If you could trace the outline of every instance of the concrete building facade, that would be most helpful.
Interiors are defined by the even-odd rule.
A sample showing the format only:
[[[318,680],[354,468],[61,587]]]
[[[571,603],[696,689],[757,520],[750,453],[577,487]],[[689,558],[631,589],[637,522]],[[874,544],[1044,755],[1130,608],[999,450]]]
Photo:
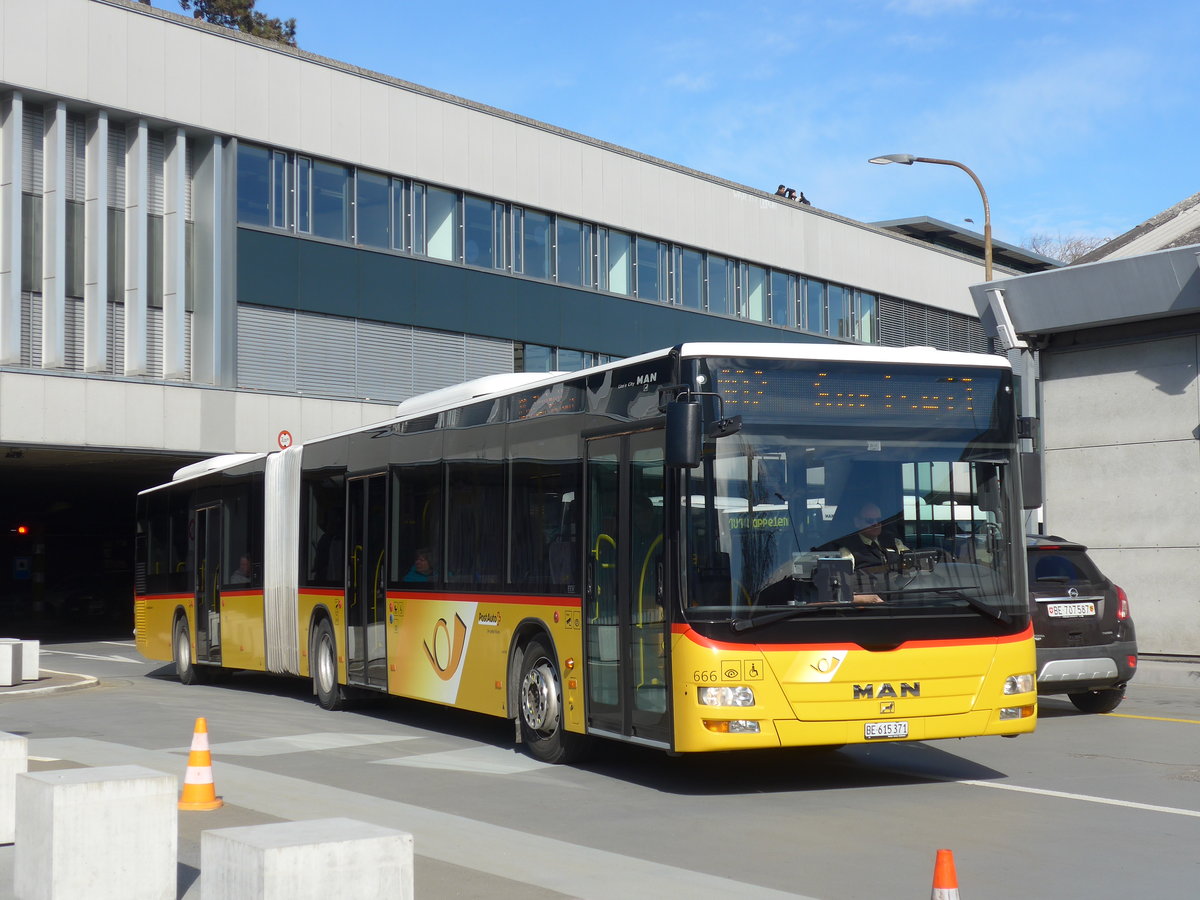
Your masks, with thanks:
[[[989,291],[998,293],[1017,333],[1037,356],[1040,373],[1041,448],[1045,469],[1044,530],[1087,545],[1102,571],[1129,593],[1141,653],[1200,657],[1200,591],[1193,576],[1200,564],[1200,453],[1200,381],[1200,246],[1195,245],[1033,274],[972,287],[977,306],[987,315]]]
[[[125,0],[0,0],[0,448],[0,478],[21,492],[8,517],[35,519],[42,534],[121,533],[96,510],[115,508],[183,463],[217,453],[266,450],[380,419],[406,397],[478,376],[518,370],[573,369],[687,340],[844,341],[990,351],[966,288],[983,274],[979,259],[480,104]],[[19,580],[0,583],[11,594],[56,577],[47,540],[5,554],[25,561]],[[127,547],[114,537],[94,561],[76,567],[122,571]]]

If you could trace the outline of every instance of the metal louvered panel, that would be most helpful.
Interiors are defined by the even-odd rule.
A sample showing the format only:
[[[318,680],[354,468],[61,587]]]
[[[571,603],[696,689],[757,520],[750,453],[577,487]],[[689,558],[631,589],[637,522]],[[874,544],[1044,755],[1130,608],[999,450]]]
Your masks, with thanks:
[[[86,201],[86,160],[85,155],[87,130],[84,116],[68,113],[67,124],[66,155],[66,199],[81,202]]]
[[[329,397],[355,397],[356,377],[355,320],[346,318],[300,314],[296,318],[296,389],[306,395]]]
[[[190,310],[186,310],[184,316],[184,348],[185,370],[184,374],[187,381],[192,381],[192,376],[193,345],[192,340],[194,312]]]
[[[44,127],[42,107],[26,103],[23,108],[22,137],[22,191],[39,195],[43,192],[43,137]]]
[[[109,331],[109,359],[108,374],[116,375],[124,373],[124,325],[125,309],[123,303],[110,302],[108,311]]]
[[[83,299],[67,297],[64,303],[65,361],[65,368],[74,371],[82,371],[84,355],[84,310]]]
[[[111,301],[108,307],[108,374],[119,374],[125,371],[125,304],[115,304]]]
[[[125,130],[120,124],[110,121],[108,135],[108,191],[107,206],[123,210],[125,206],[125,163],[127,146]]]
[[[413,350],[413,329],[407,326],[361,320],[357,324],[357,396],[362,399],[397,402],[412,396]]]
[[[514,364],[513,342],[468,335],[465,340],[465,381],[494,374],[512,373]]]
[[[237,385],[241,388],[292,392],[296,390],[296,312],[239,304],[237,308]]]
[[[161,308],[151,307],[147,309],[146,331],[147,345],[147,363],[146,376],[152,378],[162,378],[163,372],[163,353],[162,312]]]
[[[147,175],[148,213],[152,215],[163,215],[164,207],[164,156],[165,152],[164,137],[160,132],[148,131],[148,139],[147,150],[148,156]]]
[[[41,296],[23,292],[21,298],[21,364],[26,367],[41,367]]]
[[[457,384],[465,380],[465,358],[464,335],[418,329],[414,329],[414,360],[413,389],[415,395]]]
[[[880,296],[879,301],[878,315],[879,341],[880,346],[891,346],[896,347],[904,345],[904,316],[901,302],[892,298]]]
[[[195,176],[195,166],[197,156],[193,149],[192,143],[189,139],[185,144],[186,177],[185,184],[184,217],[186,221],[194,221],[193,206],[193,184]]]

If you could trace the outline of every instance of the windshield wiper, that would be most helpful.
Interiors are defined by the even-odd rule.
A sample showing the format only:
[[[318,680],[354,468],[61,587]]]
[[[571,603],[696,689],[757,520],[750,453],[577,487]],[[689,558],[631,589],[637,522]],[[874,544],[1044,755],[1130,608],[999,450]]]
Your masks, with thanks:
[[[906,595],[934,593],[947,596],[953,599],[962,600],[979,613],[1007,625],[1011,625],[1013,621],[1009,614],[983,601],[956,588],[923,587],[923,588],[883,591],[876,592],[881,596]]]
[[[798,606],[759,616],[749,616],[739,619],[731,619],[730,626],[732,631],[739,633],[789,619],[798,616],[817,606]],[[828,609],[828,605],[819,608]]]

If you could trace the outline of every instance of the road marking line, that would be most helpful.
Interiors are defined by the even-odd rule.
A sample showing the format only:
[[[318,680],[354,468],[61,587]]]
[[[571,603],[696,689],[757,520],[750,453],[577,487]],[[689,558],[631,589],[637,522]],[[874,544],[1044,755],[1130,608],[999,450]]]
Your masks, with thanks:
[[[533,771],[560,768],[531,758],[520,752],[487,746],[480,746],[461,749],[373,761],[374,764],[500,775],[521,774]]]
[[[1058,798],[1075,800],[1153,812],[1158,812],[1200,818],[1200,811],[1146,804],[1087,795],[999,783],[975,780],[957,780],[949,779],[947,783],[952,783],[1047,796]]]
[[[210,751],[216,756],[233,756],[260,757],[312,751],[331,750],[374,744],[415,740],[416,736],[408,735],[353,734],[336,733],[311,733],[213,744]],[[189,747],[170,748],[168,752],[189,753]]]
[[[697,900],[815,900],[808,896],[583,845],[399,801],[228,763],[222,765],[218,778],[227,804],[235,797],[238,806],[281,819],[295,821],[312,818],[315,811],[338,810],[338,814],[414,833],[418,855],[584,900],[609,900],[613,897],[655,897],[682,896]],[[39,753],[56,753],[60,758],[91,766],[140,765],[169,773],[178,771],[179,760],[167,753],[87,738],[29,739]]]
[[[1170,723],[1193,724],[1200,725],[1200,720],[1194,720],[1164,717],[1143,716],[1139,715],[1129,714],[1108,713],[1103,715],[1114,717],[1120,717],[1124,718],[1166,722]]]

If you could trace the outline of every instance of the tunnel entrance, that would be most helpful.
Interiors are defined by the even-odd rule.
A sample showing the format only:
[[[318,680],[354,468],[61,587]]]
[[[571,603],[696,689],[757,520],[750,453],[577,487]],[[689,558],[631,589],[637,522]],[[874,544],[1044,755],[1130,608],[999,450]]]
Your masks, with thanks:
[[[0,504],[0,637],[55,639],[130,638],[133,620],[133,555],[136,494],[141,490],[169,480],[176,469],[204,457],[192,456],[2,445],[0,449],[0,483],[4,500]]]

